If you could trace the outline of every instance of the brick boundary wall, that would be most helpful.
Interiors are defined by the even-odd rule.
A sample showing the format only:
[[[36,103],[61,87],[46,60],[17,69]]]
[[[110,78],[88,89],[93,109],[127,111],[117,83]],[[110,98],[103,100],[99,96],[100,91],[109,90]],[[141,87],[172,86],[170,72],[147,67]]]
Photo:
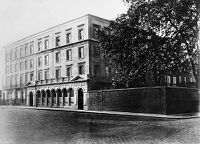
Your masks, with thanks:
[[[199,112],[199,94],[200,94],[198,89],[191,88],[169,87],[148,87],[144,88],[140,88],[120,89],[102,90],[94,91],[90,91],[89,93],[88,104],[88,110],[103,111],[118,111],[127,112],[144,113],[167,114],[173,114],[188,113]]]

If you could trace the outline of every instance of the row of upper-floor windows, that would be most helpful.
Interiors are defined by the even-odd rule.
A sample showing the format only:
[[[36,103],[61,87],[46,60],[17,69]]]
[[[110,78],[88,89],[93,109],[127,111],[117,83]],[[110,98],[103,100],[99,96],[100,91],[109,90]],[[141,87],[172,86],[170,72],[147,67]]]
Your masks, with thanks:
[[[20,49],[14,48],[16,49],[11,49],[9,53],[8,51],[6,54],[6,62],[18,59],[18,58],[22,58],[33,54],[34,52],[34,42],[30,42],[32,43],[28,43],[24,45],[22,45],[21,44]],[[43,38],[41,38],[37,40],[37,52],[41,52],[41,51],[49,49],[49,36]],[[71,30],[72,29],[68,30],[67,29],[65,38],[66,40],[66,44],[68,44],[72,42],[72,35]],[[61,46],[61,33],[56,33],[55,36],[55,47],[57,47]],[[100,28],[100,26],[95,24],[93,24],[93,36],[94,38],[98,38],[98,32]],[[78,40],[84,40],[84,29],[83,27],[79,27],[78,30]]]
[[[37,81],[43,80],[50,79],[50,69],[48,68],[43,70],[38,70],[37,72],[37,76],[38,77],[34,78],[34,71],[24,73],[19,75],[20,77],[19,84],[23,84],[25,83],[25,84],[29,81],[39,80]],[[55,67],[54,78],[58,79],[62,77],[67,77],[69,81],[70,80],[72,76],[72,65],[66,65],[66,70],[64,71],[66,71],[65,75],[61,76],[61,68],[62,68],[61,66],[57,67]],[[11,85],[14,84],[18,84],[17,81],[18,83],[18,74],[14,75],[8,76],[6,78],[6,85],[11,84]],[[82,75],[85,74],[85,64],[83,61],[82,63],[78,63],[78,74]],[[15,83],[12,82],[16,81],[15,82]]]
[[[29,59],[31,60],[20,61],[22,62],[16,63],[13,65],[11,64],[6,66],[6,74],[12,73],[14,72],[18,72],[19,70],[21,71],[34,68],[34,59]],[[37,59],[37,66],[39,67],[43,66],[43,57],[44,59],[44,66],[48,66],[49,64],[49,54],[47,54],[43,56],[38,56]],[[78,58],[80,59],[84,59],[84,46],[80,46],[82,47],[78,47]],[[67,49],[66,52],[66,61],[71,61],[72,59],[72,49]],[[60,63],[61,61],[61,53],[60,51],[56,51],[55,54],[55,61],[56,63]],[[94,46],[94,56],[99,56],[99,48],[98,46]],[[14,66],[14,71],[13,69]]]

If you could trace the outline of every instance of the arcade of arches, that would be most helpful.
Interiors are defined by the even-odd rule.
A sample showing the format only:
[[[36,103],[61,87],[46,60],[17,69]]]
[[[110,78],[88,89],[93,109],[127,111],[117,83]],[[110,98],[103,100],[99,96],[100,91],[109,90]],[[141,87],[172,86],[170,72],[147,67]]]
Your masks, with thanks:
[[[34,92],[30,91],[28,94],[28,104],[29,106],[50,107],[67,107],[74,106],[76,102],[75,102],[76,100],[75,95],[75,91],[71,88],[68,89],[64,88],[62,89],[42,90],[38,90],[37,89],[36,94],[34,98]],[[81,88],[80,87],[77,91],[77,99],[78,109],[84,109],[83,94],[83,89]]]

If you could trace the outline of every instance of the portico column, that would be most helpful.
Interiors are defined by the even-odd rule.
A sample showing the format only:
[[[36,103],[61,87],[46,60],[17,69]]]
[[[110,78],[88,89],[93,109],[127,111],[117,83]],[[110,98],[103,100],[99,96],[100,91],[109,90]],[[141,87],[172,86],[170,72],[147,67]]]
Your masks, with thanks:
[[[42,100],[43,96],[41,92],[40,93],[40,106],[42,106]]]
[[[45,90],[45,99],[46,97],[45,101],[45,105],[47,108],[48,101],[47,92]]]
[[[36,98],[37,97],[36,92],[33,94],[33,106],[37,107],[37,103]]]
[[[50,91],[50,107],[52,107],[52,102],[53,98],[52,91]]]
[[[56,91],[55,95],[56,93],[56,107],[58,107],[58,92]]]
[[[61,91],[62,96],[62,100],[61,104],[62,103],[61,105],[63,108],[64,104],[64,93],[65,92]]]

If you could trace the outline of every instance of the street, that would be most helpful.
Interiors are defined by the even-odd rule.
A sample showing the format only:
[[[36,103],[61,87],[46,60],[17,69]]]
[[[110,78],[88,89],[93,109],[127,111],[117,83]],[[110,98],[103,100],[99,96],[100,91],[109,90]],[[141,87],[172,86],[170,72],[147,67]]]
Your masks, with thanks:
[[[200,143],[200,119],[198,118],[191,119],[173,120],[156,120],[124,119],[118,120],[109,118],[108,123],[106,123],[107,117],[102,118],[98,121],[98,117],[86,115],[80,115],[73,113],[62,111],[35,110],[31,109],[22,109],[14,107],[0,107],[0,144],[91,144],[116,144],[124,143],[131,144],[135,143],[137,144],[141,143],[164,144],[173,143],[177,144],[181,143],[185,144],[194,143]]]

